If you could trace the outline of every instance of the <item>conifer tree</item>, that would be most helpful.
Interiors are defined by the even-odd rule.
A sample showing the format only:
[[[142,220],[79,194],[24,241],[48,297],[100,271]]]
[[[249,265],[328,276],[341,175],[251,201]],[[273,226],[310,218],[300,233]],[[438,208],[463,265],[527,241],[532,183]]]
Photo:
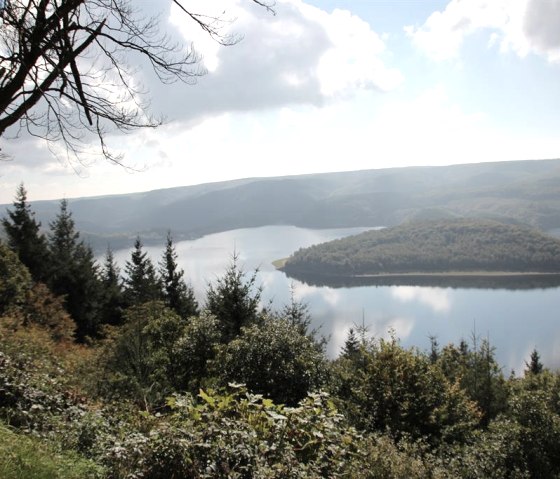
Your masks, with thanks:
[[[310,334],[312,337],[317,331],[308,331],[311,321],[311,316],[308,309],[308,305],[306,303],[299,301],[295,298],[294,285],[292,284],[290,288],[290,303],[284,306],[281,312],[281,316],[289,321],[303,336]]]
[[[54,221],[50,224],[51,230],[49,241],[52,274],[49,279],[48,285],[54,293],[65,297],[65,304],[68,311],[76,323],[76,337],[78,341],[84,341],[87,336],[94,337],[98,335],[100,319],[99,314],[101,303],[101,288],[98,269],[91,247],[79,239],[71,213],[68,208],[68,201],[64,198],[60,204],[60,210]]]
[[[44,282],[48,279],[49,265],[47,241],[44,235],[40,233],[40,229],[41,223],[36,221],[34,217],[34,213],[27,201],[27,192],[22,182],[17,189],[12,211],[8,210],[8,218],[2,218],[2,224],[6,232],[9,246],[18,255],[19,259],[29,270],[34,280]]]
[[[207,300],[206,307],[209,312],[217,317],[222,327],[223,339],[226,343],[238,336],[243,326],[256,322],[259,317],[259,307],[262,289],[255,286],[257,270],[247,279],[245,279],[246,274],[238,264],[238,254],[234,252],[231,263],[223,277],[218,279],[216,285],[209,285],[207,293]]]
[[[177,255],[171,234],[172,233],[168,232],[166,246],[159,267],[159,272],[163,290],[163,297],[166,305],[183,318],[187,318],[198,314],[198,305],[192,287],[186,284],[184,280],[184,271],[178,267],[177,260]]]
[[[125,305],[122,280],[120,274],[120,270],[114,259],[112,250],[108,247],[106,252],[105,259],[101,273],[102,303],[101,320],[103,324],[119,325],[122,321]]]
[[[131,259],[125,263],[125,277],[124,284],[125,288],[124,292],[126,305],[128,306],[139,305],[151,301],[160,300],[162,296],[162,289],[161,284],[157,276],[155,268],[151,260],[143,249],[143,245],[139,237],[135,240],[134,249],[131,254]]]
[[[342,349],[342,356],[345,357],[352,358],[357,355],[360,349],[360,341],[354,329],[355,328],[350,328],[347,335],[344,345]]]
[[[536,349],[534,349],[531,354],[529,363],[525,362],[526,366],[525,375],[530,374],[537,375],[543,372],[544,366],[540,359],[540,355]]]

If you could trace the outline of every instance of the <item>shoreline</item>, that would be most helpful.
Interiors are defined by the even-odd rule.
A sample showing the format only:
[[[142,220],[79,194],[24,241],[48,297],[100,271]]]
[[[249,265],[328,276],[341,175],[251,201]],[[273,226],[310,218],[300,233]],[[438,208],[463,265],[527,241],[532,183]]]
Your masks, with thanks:
[[[467,277],[471,278],[482,277],[511,277],[534,276],[560,276],[560,271],[556,272],[542,272],[534,271],[530,272],[486,271],[450,271],[448,272],[418,272],[396,273],[376,273],[356,274],[350,275],[342,274],[328,275],[330,276],[334,276],[358,278],[378,278],[413,277]]]

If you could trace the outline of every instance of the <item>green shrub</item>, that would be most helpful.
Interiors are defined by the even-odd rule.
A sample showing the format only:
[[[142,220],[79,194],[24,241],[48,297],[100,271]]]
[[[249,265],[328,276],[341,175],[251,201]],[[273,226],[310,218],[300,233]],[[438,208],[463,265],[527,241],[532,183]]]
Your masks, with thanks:
[[[362,339],[357,349],[340,357],[333,365],[332,389],[340,407],[354,425],[360,429],[372,432],[388,432],[397,439],[408,435],[416,439],[425,437],[435,445],[444,442],[464,441],[478,423],[480,416],[475,405],[458,385],[449,382],[437,365],[433,365],[427,355],[416,350],[405,350],[394,337],[389,340]]]
[[[309,392],[318,390],[324,383],[326,378],[326,362],[323,354],[311,338],[302,334],[298,326],[288,319],[265,317],[261,322],[242,329],[240,336],[223,347],[216,361],[216,367],[223,382],[234,381],[246,384],[250,391],[264,395],[279,403],[294,405],[306,397]]]

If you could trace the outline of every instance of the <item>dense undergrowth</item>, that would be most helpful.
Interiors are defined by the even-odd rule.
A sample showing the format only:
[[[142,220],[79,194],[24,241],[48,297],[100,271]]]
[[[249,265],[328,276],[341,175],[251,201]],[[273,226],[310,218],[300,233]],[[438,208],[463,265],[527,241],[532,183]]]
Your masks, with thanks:
[[[396,339],[376,340],[357,335],[350,337],[340,358],[325,365],[321,383],[313,386],[302,400],[289,406],[273,401],[267,391],[259,394],[238,383],[225,383],[211,364],[197,385],[205,382],[208,387],[191,392],[174,388],[149,401],[136,390],[111,389],[114,383],[107,368],[109,350],[119,347],[115,337],[89,347],[53,340],[45,326],[25,326],[6,316],[0,327],[0,415],[2,419],[0,465],[1,477],[207,478],[220,477],[304,478],[335,477],[401,478],[560,477],[560,378],[535,361],[522,378],[504,378],[486,345],[475,351],[463,344],[425,352],[402,348]],[[294,370],[291,377],[272,375],[269,384],[288,384],[307,372]],[[255,374],[265,375],[258,364],[253,365]]]

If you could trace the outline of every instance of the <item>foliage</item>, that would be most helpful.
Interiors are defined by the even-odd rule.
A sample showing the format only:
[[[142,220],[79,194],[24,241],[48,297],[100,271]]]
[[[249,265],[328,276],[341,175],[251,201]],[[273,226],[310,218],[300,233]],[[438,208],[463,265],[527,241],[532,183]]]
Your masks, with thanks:
[[[539,352],[535,349],[531,352],[530,359],[529,363],[526,362],[526,367],[525,374],[535,374],[533,375],[539,374],[544,371],[544,366],[541,362]]]
[[[372,231],[299,250],[289,258],[284,268],[287,272],[343,275],[347,276],[369,274],[426,272],[473,272],[487,271],[510,272],[560,272],[560,240],[525,227],[510,225],[488,220],[456,220],[413,222],[385,229]]]
[[[222,348],[216,360],[218,372],[223,382],[234,381],[246,384],[251,392],[262,394],[278,403],[293,405],[304,399],[309,392],[317,391],[324,383],[326,378],[326,366],[324,357],[312,339],[302,334],[298,327],[290,319],[266,317],[259,323],[242,328],[240,335]]]
[[[16,254],[9,249],[6,245],[0,242],[0,315],[21,306],[25,304],[26,295],[31,287],[31,276],[27,268],[21,263]]]
[[[69,340],[73,340],[75,337],[76,325],[64,307],[64,301],[62,297],[54,295],[44,283],[36,283],[32,288],[27,291],[26,299],[25,303],[15,316],[20,316],[23,324],[34,324],[46,327],[54,341]]]
[[[4,479],[91,479],[104,477],[104,471],[102,467],[92,461],[85,460],[74,453],[65,452],[61,453],[48,444],[37,439],[17,433],[0,423],[0,476]]]
[[[299,330],[300,334],[305,335],[310,334],[312,337],[317,332],[308,330],[311,323],[311,316],[309,312],[308,305],[300,301],[295,298],[294,287],[295,286],[291,285],[290,292],[290,302],[283,307],[279,314],[279,316],[288,320]]]
[[[360,429],[371,431],[387,432],[396,438],[410,436],[415,439],[426,437],[434,444],[445,442],[464,441],[479,422],[479,414],[475,406],[458,384],[449,382],[438,367],[433,365],[425,354],[415,350],[404,350],[393,336],[390,340],[362,338],[361,343],[358,350],[340,357],[334,364],[332,385],[334,396],[339,399],[341,410],[345,412],[350,421]]]
[[[101,285],[102,306],[100,311],[101,321],[103,324],[116,325],[121,324],[123,320],[123,312],[125,308],[125,304],[122,280],[120,276],[120,271],[114,259],[111,249],[107,248],[105,259],[100,279]]]
[[[154,301],[131,307],[125,313],[125,322],[115,338],[107,344],[104,355],[106,372],[108,376],[107,383],[102,387],[108,395],[114,395],[121,398],[129,398],[148,409],[161,403],[165,396],[172,393],[172,374],[175,362],[173,349],[175,341],[182,333],[185,322],[160,302]]]
[[[224,342],[228,342],[240,334],[242,327],[258,321],[259,317],[259,308],[262,288],[256,287],[256,271],[247,279],[245,279],[246,274],[238,263],[239,258],[238,254],[234,253],[230,264],[223,276],[218,279],[215,285],[210,284],[207,292],[206,309],[221,322]]]
[[[101,306],[102,297],[98,268],[91,248],[82,241],[79,241],[79,233],[75,228],[75,224],[66,199],[60,201],[60,210],[56,218],[50,225],[49,247],[51,262],[51,273],[48,285],[55,294],[64,296],[66,308],[76,323],[76,337],[78,341],[84,341],[89,337],[95,337],[99,335],[100,329],[99,311]]]
[[[147,302],[160,300],[162,295],[161,284],[157,276],[155,268],[151,260],[143,249],[143,245],[139,237],[135,240],[134,249],[131,254],[131,259],[125,263],[125,268],[124,293],[127,306],[140,305]]]
[[[163,298],[167,306],[173,310],[184,319],[198,314],[198,305],[192,287],[188,286],[183,279],[184,271],[180,269],[177,264],[177,256],[170,231],[167,236],[166,245],[162,259],[159,266],[160,276],[163,289]]]
[[[483,414],[482,420],[485,425],[503,411],[507,402],[508,389],[500,367],[495,359],[494,350],[487,339],[481,340],[473,333],[471,349],[464,340],[458,347],[448,344],[438,355],[437,364],[450,382],[458,382],[471,399],[475,401]]]
[[[46,281],[49,273],[49,266],[47,242],[45,237],[40,231],[41,223],[37,222],[34,217],[34,213],[27,201],[27,193],[22,182],[17,189],[12,211],[8,210],[8,218],[2,218],[2,224],[8,238],[8,244],[13,251],[15,251],[20,260],[29,270],[32,276],[35,281]]]
[[[196,394],[201,388],[206,387],[208,383],[212,383],[213,369],[219,369],[219,364],[212,367],[212,362],[215,358],[221,339],[221,333],[220,324],[217,318],[206,312],[198,316],[191,316],[181,334],[177,337],[173,347],[173,359],[175,366],[173,374],[173,384],[178,391],[188,391]]]
[[[308,397],[297,408],[285,408],[259,396],[249,394],[235,386],[233,390],[222,393],[200,391],[201,401],[197,403],[187,396],[176,396],[168,401],[173,413],[168,422],[159,425],[146,436],[131,437],[128,442],[119,446],[123,454],[113,456],[115,461],[109,465],[114,470],[126,470],[132,466],[132,473],[146,477],[247,478],[291,478],[346,477],[352,462],[364,454],[360,448],[360,437],[353,429],[342,427],[343,417],[334,409],[327,396],[318,394]]]

